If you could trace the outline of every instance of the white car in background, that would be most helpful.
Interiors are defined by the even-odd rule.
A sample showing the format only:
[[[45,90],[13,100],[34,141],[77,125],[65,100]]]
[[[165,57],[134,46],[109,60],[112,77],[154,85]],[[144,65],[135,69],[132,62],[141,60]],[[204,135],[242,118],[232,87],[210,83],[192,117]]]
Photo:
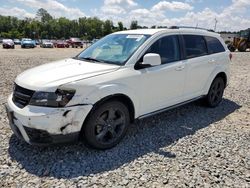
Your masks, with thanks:
[[[228,83],[231,54],[218,34],[200,29],[186,29],[175,27],[171,29],[148,29],[124,31],[111,34],[99,40],[75,57],[39,66],[26,71],[16,77],[13,93],[9,96],[7,106],[6,106],[11,127],[15,134],[20,138],[31,144],[45,145],[54,143],[74,141],[83,139],[88,146],[99,149],[106,149],[115,146],[124,136],[131,122],[135,120],[150,116],[168,109],[202,98],[209,107],[216,107],[222,100],[223,93]]]
[[[2,47],[7,49],[11,48],[14,49],[15,47],[15,45],[12,39],[3,39],[2,43]]]
[[[45,48],[53,48],[54,47],[53,43],[49,40],[47,40],[43,39],[40,45],[40,47]]]

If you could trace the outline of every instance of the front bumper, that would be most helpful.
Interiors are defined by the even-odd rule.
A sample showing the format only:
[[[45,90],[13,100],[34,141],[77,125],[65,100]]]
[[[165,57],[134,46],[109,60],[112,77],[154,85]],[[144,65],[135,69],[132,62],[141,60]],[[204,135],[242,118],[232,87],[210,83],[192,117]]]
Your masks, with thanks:
[[[3,48],[13,48],[14,45],[7,44],[3,44]]]
[[[33,106],[28,105],[23,108],[19,108],[12,102],[12,95],[8,98],[8,102],[6,106],[6,110],[8,115],[9,123],[12,130],[17,137],[25,141],[30,144],[35,145],[45,145],[77,141],[79,137],[80,130],[87,115],[91,109],[93,105],[81,105],[72,107],[58,108],[53,108]]]
[[[21,46],[24,48],[35,48],[35,46],[36,45],[32,44],[26,43],[28,44],[22,44]]]
[[[53,48],[53,45],[49,44],[45,44],[41,46],[44,48]]]

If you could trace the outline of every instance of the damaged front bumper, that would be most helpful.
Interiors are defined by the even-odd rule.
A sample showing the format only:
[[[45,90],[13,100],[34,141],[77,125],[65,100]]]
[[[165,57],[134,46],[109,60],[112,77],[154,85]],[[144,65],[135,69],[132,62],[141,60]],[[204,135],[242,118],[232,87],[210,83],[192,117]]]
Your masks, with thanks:
[[[8,102],[6,106],[6,110],[8,115],[10,126],[12,130],[16,136],[30,144],[35,145],[46,145],[58,143],[63,143],[77,141],[84,121],[91,109],[93,105],[77,105],[70,107],[58,108],[54,108],[34,106],[28,105],[23,108],[19,108],[12,102],[12,95],[8,98]]]

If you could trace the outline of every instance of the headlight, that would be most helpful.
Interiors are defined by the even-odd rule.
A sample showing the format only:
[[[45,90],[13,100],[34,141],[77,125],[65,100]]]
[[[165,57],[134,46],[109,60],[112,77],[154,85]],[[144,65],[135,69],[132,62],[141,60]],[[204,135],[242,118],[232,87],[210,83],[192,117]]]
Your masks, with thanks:
[[[63,107],[71,100],[75,93],[75,90],[67,89],[57,89],[56,92],[41,92],[39,91],[34,93],[31,99],[29,104],[31,105],[38,106],[55,107]]]

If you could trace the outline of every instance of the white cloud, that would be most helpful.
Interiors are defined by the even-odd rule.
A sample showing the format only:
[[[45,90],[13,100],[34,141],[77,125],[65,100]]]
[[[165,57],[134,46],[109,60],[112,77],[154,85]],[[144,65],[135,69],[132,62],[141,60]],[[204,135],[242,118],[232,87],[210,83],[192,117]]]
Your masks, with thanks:
[[[135,7],[138,5],[134,0],[104,0],[104,4],[100,9],[102,13],[106,14],[115,15],[126,14],[128,9]]]
[[[73,8],[67,7],[61,3],[55,0],[16,0],[19,2],[23,4],[32,8],[38,8],[36,9],[42,8],[46,9],[52,16],[57,17],[67,17],[72,19],[85,16],[85,15],[81,10],[77,8]]]
[[[141,8],[126,9],[126,15],[123,11],[123,14],[103,14],[99,12],[98,16],[102,19],[112,19],[115,23],[118,21],[122,21],[128,28],[132,20],[137,20],[139,25],[144,26],[150,26],[154,25],[163,26],[182,25],[187,26],[193,26],[195,27],[198,23],[198,26],[210,29],[214,29],[215,17],[218,21],[217,26],[217,31],[227,30],[228,31],[237,31],[241,29],[245,29],[250,26],[250,19],[244,16],[243,12],[250,8],[250,0],[232,0],[231,5],[223,8],[220,12],[217,12],[208,8],[204,8],[203,10],[197,12],[193,10],[193,8],[190,4],[174,1],[170,2],[162,1],[156,4],[149,9]],[[181,17],[169,18],[169,11],[188,11]],[[187,0],[190,1],[199,2],[202,0]],[[168,13],[166,16],[166,11]]]
[[[133,7],[139,5],[133,0],[105,0],[104,3],[104,5],[124,5],[129,7]]]
[[[194,9],[193,8],[192,6],[187,3],[180,2],[174,1],[170,2],[166,1],[161,1],[152,7],[152,11],[164,11],[168,10],[173,11],[190,10]]]
[[[185,3],[199,3],[203,2],[203,0],[185,0]]]
[[[113,6],[108,5],[104,5],[106,6],[101,7],[101,11],[106,14],[110,14],[114,15],[125,14],[126,12],[126,10],[120,6],[116,5],[111,5]]]
[[[20,18],[31,17],[31,18],[35,17],[35,15],[30,13],[23,9],[21,9],[17,7],[9,8],[5,7],[5,8],[0,7],[0,11],[1,15],[10,16],[14,16]]]

